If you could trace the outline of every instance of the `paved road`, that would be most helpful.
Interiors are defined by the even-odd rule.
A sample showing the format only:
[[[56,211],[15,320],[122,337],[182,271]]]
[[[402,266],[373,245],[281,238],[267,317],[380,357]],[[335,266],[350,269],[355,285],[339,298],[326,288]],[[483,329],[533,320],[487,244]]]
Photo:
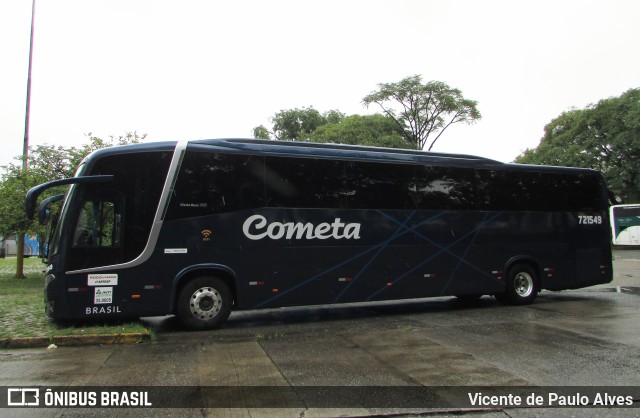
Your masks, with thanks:
[[[618,247],[618,249],[614,249],[613,253],[616,260],[633,260],[640,261],[640,249],[635,246],[630,246],[628,247]]]
[[[441,400],[452,395],[446,386],[640,386],[640,251],[616,251],[614,283],[578,291],[542,292],[535,304],[525,307],[503,306],[488,296],[471,305],[464,305],[451,298],[440,298],[410,302],[270,310],[233,314],[224,329],[207,332],[185,332],[172,317],[151,320],[161,329],[157,342],[147,344],[118,346],[63,347],[56,349],[0,350],[0,386],[47,386],[175,386],[175,391],[166,395],[180,397],[179,388],[194,386],[280,388],[299,387],[424,387]],[[264,409],[246,400],[229,408],[157,409],[123,409],[108,411],[110,415],[133,416],[287,416],[297,417],[350,415],[355,416],[402,412],[420,414],[432,410],[421,405],[410,409],[397,409],[403,402],[394,402],[395,409],[381,409],[374,405],[349,405],[336,409],[327,409],[325,405],[292,403],[290,409]],[[509,406],[468,410],[475,416],[507,417],[552,416],[638,416],[640,409],[520,409]],[[105,410],[53,409],[0,411],[25,416],[103,416]],[[452,401],[446,412],[458,409],[458,401]],[[633,395],[637,406],[640,398],[638,393]]]

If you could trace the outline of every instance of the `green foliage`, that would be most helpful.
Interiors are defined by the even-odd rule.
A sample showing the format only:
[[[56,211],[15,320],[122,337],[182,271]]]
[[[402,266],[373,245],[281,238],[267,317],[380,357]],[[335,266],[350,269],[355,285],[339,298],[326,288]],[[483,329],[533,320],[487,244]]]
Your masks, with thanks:
[[[393,119],[402,132],[405,139],[415,149],[424,149],[429,142],[428,150],[431,150],[444,131],[453,124],[462,122],[470,124],[481,118],[476,101],[465,99],[459,89],[452,88],[443,82],[431,81],[423,85],[420,75],[414,75],[403,79],[396,83],[383,83],[378,85],[379,89],[366,96],[361,102],[368,108],[372,104],[377,104],[387,116]]]
[[[312,107],[283,110],[277,112],[271,120],[273,124],[271,132],[262,125],[255,127],[253,133],[254,138],[299,141],[327,142],[402,148],[424,149],[428,142],[430,151],[445,129],[453,124],[462,122],[470,124],[481,118],[476,101],[465,99],[459,89],[449,87],[445,82],[431,81],[423,85],[419,74],[404,79],[397,83],[378,84],[380,90],[372,92],[361,101],[367,107],[373,103],[381,107],[385,115],[360,116],[354,115],[347,117],[336,109],[322,114]]]
[[[35,184],[30,176],[21,176],[17,174],[4,176],[0,189],[0,237],[6,237],[13,236],[19,231],[24,231],[28,225],[23,205],[15,203],[23,203],[25,195],[31,184]]]
[[[257,139],[270,139],[270,137],[268,129],[262,125],[258,125],[260,126],[254,128],[253,131],[253,137]]]
[[[319,127],[328,123],[338,123],[345,115],[335,109],[322,114],[311,106],[307,108],[282,110],[276,113],[271,120],[273,124],[271,133],[274,139],[280,140],[299,141],[308,141],[312,133]],[[271,139],[270,132],[263,126],[261,125],[253,129],[254,137],[264,139]]]
[[[345,114],[334,109],[328,111],[323,114],[323,117],[327,123],[333,124],[338,123],[345,117]]]
[[[326,122],[320,113],[312,107],[309,108],[282,110],[275,115],[273,119],[273,131],[276,139],[283,140],[306,140],[315,129]]]
[[[391,118],[379,114],[362,116],[360,115],[353,115],[344,117],[337,123],[328,123],[319,127],[311,134],[310,139],[313,142],[317,142],[343,144],[373,146],[395,148],[411,148],[411,144],[405,141],[397,125]]]
[[[89,143],[82,146],[79,150],[81,158],[77,161],[79,162],[90,153],[99,149],[115,146],[119,146],[139,143],[146,138],[147,134],[140,135],[136,131],[132,132],[127,132],[123,135],[117,136],[110,135],[108,141],[95,136],[91,133],[86,134],[89,140]],[[69,149],[74,151],[74,148]]]
[[[322,114],[311,107],[300,109],[281,110],[271,119],[274,124],[271,133],[262,125],[253,129],[254,138],[265,139],[271,139],[273,133],[274,139],[315,142],[396,148],[413,148],[411,144],[404,139],[403,132],[392,118],[381,114],[367,115],[352,115],[348,116],[336,110],[331,110]]]
[[[79,148],[50,145],[39,145],[29,148],[28,170],[22,171],[22,156],[16,157],[15,162],[1,168],[0,179],[0,236],[9,237],[17,234],[21,236],[23,232],[43,237],[46,233],[45,228],[37,223],[28,220],[24,208],[25,195],[30,188],[42,183],[63,178],[73,177],[75,170],[84,157],[95,150],[115,145],[123,145],[133,143],[138,143],[146,137],[146,134],[141,136],[134,132],[129,132],[124,135],[116,137],[111,136],[107,141],[88,133],[89,142]],[[64,192],[65,188],[48,189],[43,195],[42,199]],[[18,256],[18,269],[19,271],[22,258]],[[16,276],[23,277],[22,272],[17,271]]]
[[[517,163],[568,166],[589,168],[601,171],[605,177],[611,190],[619,197],[628,202],[640,202],[640,89],[629,90],[620,96],[601,100],[595,105],[591,105],[584,109],[574,109],[563,113],[545,126],[545,133],[539,145],[534,149],[529,149],[515,159]]]

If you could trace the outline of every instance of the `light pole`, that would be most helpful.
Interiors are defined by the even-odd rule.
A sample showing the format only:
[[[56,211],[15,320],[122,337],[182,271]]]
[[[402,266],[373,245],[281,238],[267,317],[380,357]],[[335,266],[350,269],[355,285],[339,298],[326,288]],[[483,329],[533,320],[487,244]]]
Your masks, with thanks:
[[[26,104],[24,137],[22,161],[22,170],[26,171],[28,167],[28,157],[29,135],[30,115],[31,93],[31,83],[32,61],[33,51],[34,29],[35,7],[35,0],[32,0],[31,28],[30,33],[29,62],[28,68],[27,89]]]
[[[29,127],[30,123],[31,86],[32,59],[33,51],[34,28],[35,6],[35,0],[32,0],[31,26],[30,37],[29,60],[27,83],[27,89],[24,136],[22,160],[22,173],[23,181],[26,181],[26,175],[28,168]],[[25,230],[19,230],[17,235],[16,244],[16,272],[15,277],[19,279],[24,279],[24,260]]]

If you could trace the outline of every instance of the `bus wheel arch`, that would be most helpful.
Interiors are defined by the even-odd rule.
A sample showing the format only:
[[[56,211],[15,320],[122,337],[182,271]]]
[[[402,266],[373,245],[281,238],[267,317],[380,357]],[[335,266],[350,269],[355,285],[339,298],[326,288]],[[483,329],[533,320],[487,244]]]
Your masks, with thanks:
[[[535,299],[541,288],[540,281],[540,271],[536,262],[528,258],[519,258],[511,260],[507,265],[506,271],[507,271],[505,287],[505,292],[494,295],[498,301],[511,305],[526,305],[532,303]]]
[[[179,277],[175,287],[174,300],[174,312],[187,328],[196,330],[217,328],[223,324],[230,314],[236,299],[235,284],[232,276],[225,271],[213,269],[194,269]]]

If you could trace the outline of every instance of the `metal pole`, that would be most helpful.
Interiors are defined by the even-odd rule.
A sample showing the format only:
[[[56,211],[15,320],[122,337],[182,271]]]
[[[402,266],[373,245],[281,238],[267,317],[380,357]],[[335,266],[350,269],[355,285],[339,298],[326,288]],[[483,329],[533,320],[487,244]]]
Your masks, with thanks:
[[[29,61],[27,85],[26,110],[25,115],[25,125],[23,149],[22,162],[22,176],[24,177],[28,169],[28,158],[29,136],[30,114],[31,88],[32,59],[33,51],[34,28],[35,6],[35,0],[32,0],[31,30],[30,35]],[[25,279],[24,270],[24,256],[25,232],[21,227],[17,235],[17,253],[16,272],[15,277],[19,279]]]
[[[22,164],[22,170],[26,171],[28,167],[28,158],[29,136],[30,117],[31,87],[32,58],[33,54],[34,27],[35,9],[35,0],[32,0],[31,30],[30,35],[29,62],[28,71],[26,104],[25,125]]]

